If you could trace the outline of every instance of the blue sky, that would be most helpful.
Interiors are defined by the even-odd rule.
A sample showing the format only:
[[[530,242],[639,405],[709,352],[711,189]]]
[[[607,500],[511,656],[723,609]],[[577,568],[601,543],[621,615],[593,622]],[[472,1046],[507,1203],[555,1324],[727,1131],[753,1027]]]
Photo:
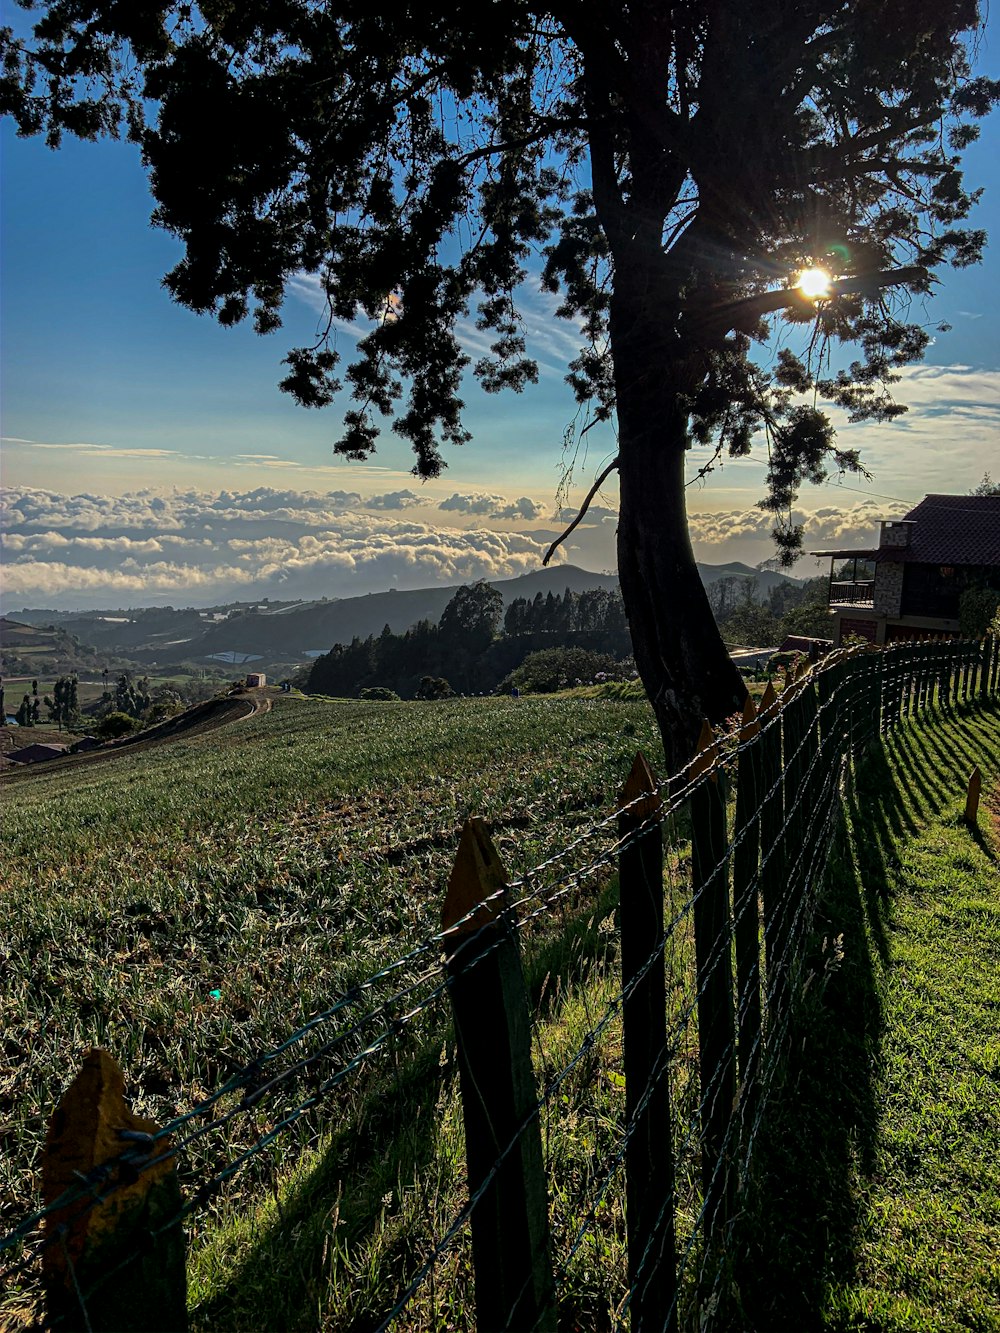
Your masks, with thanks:
[[[488,397],[469,382],[466,419],[474,441],[449,453],[445,476],[423,486],[411,476],[408,449],[389,433],[368,466],[333,460],[330,450],[345,402],[319,414],[298,408],[276,388],[287,347],[311,340],[318,320],[315,292],[303,281],[287,301],[284,329],[264,339],[245,328],[227,330],[170,303],[159,282],[179,253],[174,240],[149,226],[150,198],[135,150],[126,144],[66,142],[55,154],[37,140],[19,140],[3,125],[2,295],[3,481],[9,502],[5,606],[206,602],[246,592],[259,576],[269,595],[332,595],[520,572],[531,567],[558,524],[554,511],[563,433],[576,408],[561,376],[575,345],[571,327],[553,318],[553,299],[533,293],[526,307],[543,376],[522,395]],[[906,508],[928,491],[966,491],[988,471],[1000,476],[1000,127],[994,115],[966,156],[968,181],[986,189],[972,222],[995,236],[982,267],[945,275],[939,294],[916,319],[951,323],[899,389],[912,411],[894,426],[841,426],[840,443],[860,446],[875,480],[810,489],[801,497],[812,545],[870,537],[877,517]],[[730,463],[688,496],[698,557],[756,562],[771,555],[767,518],[754,509],[764,471],[764,457]],[[614,566],[614,484],[610,484],[566,555],[592,570]],[[571,498],[580,498],[614,447],[610,432],[592,431]],[[1000,31],[995,20],[980,46],[979,70],[1000,77]],[[174,543],[164,546],[155,524],[167,511],[123,498],[167,496]],[[693,450],[692,472],[705,460],[705,450]]]

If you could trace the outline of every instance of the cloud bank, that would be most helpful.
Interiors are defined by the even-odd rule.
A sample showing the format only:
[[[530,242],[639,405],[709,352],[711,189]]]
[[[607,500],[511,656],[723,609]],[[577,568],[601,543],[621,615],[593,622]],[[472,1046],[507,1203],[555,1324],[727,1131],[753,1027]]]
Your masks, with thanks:
[[[364,499],[355,492],[303,492],[262,487],[248,492],[141,491],[121,496],[71,495],[25,487],[8,489],[0,503],[4,558],[5,606],[102,607],[165,601],[204,605],[254,594],[292,598],[351,596],[385,589],[511,577],[539,567],[545,544],[530,534],[479,527],[460,530],[398,517],[398,513],[424,501],[412,492],[400,491]],[[525,501],[517,516],[528,516],[534,502]],[[496,517],[489,510],[461,510]]]

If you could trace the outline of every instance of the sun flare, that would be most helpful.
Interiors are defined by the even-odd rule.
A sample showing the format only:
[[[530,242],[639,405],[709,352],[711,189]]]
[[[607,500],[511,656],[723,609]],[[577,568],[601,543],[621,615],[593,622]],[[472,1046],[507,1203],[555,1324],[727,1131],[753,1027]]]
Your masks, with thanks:
[[[810,268],[800,274],[797,286],[804,296],[810,299],[820,299],[830,295],[831,275],[823,268]]]

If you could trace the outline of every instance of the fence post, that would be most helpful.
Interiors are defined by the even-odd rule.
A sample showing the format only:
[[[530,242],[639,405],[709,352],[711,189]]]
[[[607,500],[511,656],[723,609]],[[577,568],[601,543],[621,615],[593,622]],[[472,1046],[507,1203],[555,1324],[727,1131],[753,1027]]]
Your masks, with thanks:
[[[501,1330],[555,1330],[554,1294],[548,1234],[547,1196],[534,1075],[531,1062],[531,1030],[527,998],[513,918],[506,902],[506,874],[482,820],[470,817],[464,825],[442,913],[449,992],[453,1010],[466,1141],[469,1198],[483,1190],[470,1215],[478,1329],[485,1333]]]
[[[760,943],[758,885],[762,783],[760,777],[759,733],[760,727],[752,697],[748,695],[744,706],[739,738],[733,860],[733,907],[737,989],[738,1060],[740,1091],[739,1101],[741,1118],[744,1127],[754,1124],[759,1093],[756,1074],[760,1066],[762,1033],[760,985]]]
[[[979,805],[981,790],[981,773],[979,767],[975,766],[971,772],[967,787],[967,796],[964,814],[964,821],[971,826],[977,825]]]
[[[618,830],[622,844],[619,855],[621,959],[623,994],[623,1036],[626,1124],[631,1128],[626,1150],[626,1212],[631,1329],[635,1333],[677,1329],[674,1211],[674,1170],[667,1048],[663,889],[663,844],[660,817],[661,803],[654,775],[640,752],[620,795]]]
[[[878,648],[866,654],[865,660],[867,665],[866,722],[863,750],[867,752],[877,743],[880,733],[881,700],[884,655]]]
[[[172,1156],[143,1169],[143,1164],[170,1152],[169,1139],[152,1140],[158,1126],[135,1115],[125,1101],[123,1072],[107,1051],[92,1048],[51,1117],[42,1157],[42,1190],[46,1207],[80,1183],[81,1176],[103,1176],[94,1193],[46,1216],[43,1278],[49,1322],[60,1333],[181,1333],[187,1329],[185,1243],[180,1220],[181,1196]]]
[[[716,766],[717,748],[708,721],[703,722],[698,753],[690,769],[690,780],[697,783],[691,797],[692,860],[692,888],[697,978],[702,1137],[702,1176],[706,1246],[711,1250],[723,1234],[734,1212],[734,1182],[729,1168],[727,1143],[736,1093],[733,997],[725,795]]]
[[[774,1028],[774,998],[780,987],[780,970],[777,946],[777,934],[783,882],[783,861],[781,839],[783,816],[783,775],[781,749],[781,719],[777,697],[769,684],[762,698],[758,716],[762,728],[758,741],[761,786],[762,792],[760,829],[761,847],[761,894],[764,928],[765,954],[765,995],[769,1036]],[[856,674],[856,662],[849,660],[848,667],[853,679]],[[853,730],[857,714],[853,709],[848,717]]]
[[[990,648],[990,637],[987,632],[979,644],[979,670],[978,695],[985,699],[989,693],[989,681],[991,657]]]
[[[782,709],[783,765],[783,829],[781,835],[783,873],[781,902],[778,907],[773,936],[777,965],[772,975],[775,1016],[779,1021],[784,1018],[789,1001],[789,986],[794,925],[805,887],[806,826],[812,812],[811,795],[814,775],[810,770],[816,748],[813,744],[815,725],[815,696],[812,681],[803,681]]]
[[[966,705],[972,696],[972,639],[964,639],[963,644],[963,669],[961,669],[961,701]]]

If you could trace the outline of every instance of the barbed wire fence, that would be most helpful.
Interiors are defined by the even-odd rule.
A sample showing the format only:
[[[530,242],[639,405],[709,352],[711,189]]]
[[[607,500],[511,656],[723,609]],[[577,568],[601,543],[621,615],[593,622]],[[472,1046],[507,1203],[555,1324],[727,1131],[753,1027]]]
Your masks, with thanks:
[[[421,1251],[412,1246],[364,1327],[418,1326],[437,1269],[461,1250],[471,1257],[475,1306],[464,1317],[482,1329],[555,1329],[557,1313],[578,1298],[577,1268],[616,1205],[624,1223],[603,1291],[619,1327],[677,1330],[696,1312],[707,1329],[721,1306],[739,1206],[782,1065],[797,995],[806,981],[807,946],[845,784],[879,739],[930,708],[947,711],[1000,695],[1000,646],[991,639],[898,645],[878,652],[842,651],[746,708],[739,728],[718,737],[705,725],[698,754],[682,772],[658,781],[639,755],[614,811],[583,829],[555,855],[513,879],[506,874],[482,821],[471,819],[463,830],[439,929],[338,997],[274,1047],[256,1054],[210,1094],[160,1127],[133,1117],[122,1097],[122,1076],[105,1052],[93,1052],[52,1118],[42,1165],[43,1204],[0,1236],[0,1267],[9,1288],[45,1296],[50,1324],[65,1329],[184,1328],[184,1224],[295,1127],[368,1078],[377,1093],[379,1072],[453,1042],[465,1135],[466,1195]],[[526,983],[522,956],[536,929],[571,907],[593,913],[601,888],[617,873],[620,974],[597,991],[582,1037],[553,1064],[538,1046],[542,1020]],[[559,1167],[544,1147],[575,1083],[588,1083],[601,1053],[625,1095],[571,1219],[552,1232],[550,1201]],[[266,1111],[266,1126],[233,1155],[226,1154],[228,1126]],[[183,1167],[207,1142],[220,1144],[211,1170],[184,1176]]]

